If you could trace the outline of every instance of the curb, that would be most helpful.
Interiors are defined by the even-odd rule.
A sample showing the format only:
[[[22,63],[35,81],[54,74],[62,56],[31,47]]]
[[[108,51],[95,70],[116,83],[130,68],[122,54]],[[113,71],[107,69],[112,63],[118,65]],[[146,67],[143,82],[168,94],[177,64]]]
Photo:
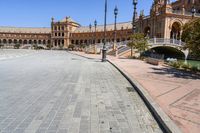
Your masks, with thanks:
[[[164,133],[182,133],[181,131],[169,117],[170,116],[167,116],[159,106],[158,104],[154,102],[154,101],[143,87],[135,80],[126,72],[125,71],[120,69],[118,66],[108,59],[107,61],[117,69],[129,82],[135,89],[136,91],[142,99],[149,110],[157,122],[159,126],[163,132]]]

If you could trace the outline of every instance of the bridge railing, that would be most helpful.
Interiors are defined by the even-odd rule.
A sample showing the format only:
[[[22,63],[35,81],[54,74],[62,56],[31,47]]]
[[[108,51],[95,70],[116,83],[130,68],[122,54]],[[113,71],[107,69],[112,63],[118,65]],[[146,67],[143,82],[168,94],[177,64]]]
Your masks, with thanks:
[[[180,40],[174,39],[159,38],[151,38],[153,39],[149,39],[148,42],[150,45],[162,45],[166,44],[167,45],[172,45],[183,46],[186,44]]]

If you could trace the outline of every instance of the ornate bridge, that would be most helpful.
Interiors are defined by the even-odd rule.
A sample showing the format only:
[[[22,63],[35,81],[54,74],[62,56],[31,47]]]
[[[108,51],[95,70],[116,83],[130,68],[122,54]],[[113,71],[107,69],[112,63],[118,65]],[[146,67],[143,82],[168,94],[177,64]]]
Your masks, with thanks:
[[[180,40],[173,39],[159,38],[152,38],[148,40],[149,48],[150,49],[158,47],[171,47],[176,49],[182,52],[185,56],[186,59],[187,57],[189,52],[186,48],[186,50],[183,49],[185,45],[185,43]],[[125,41],[123,42],[119,42],[117,43],[118,51],[121,52],[121,51],[124,52],[130,50],[130,49],[127,45],[129,41]],[[107,45],[107,49],[112,49],[113,47],[113,43],[108,43]]]
[[[177,48],[183,48],[185,45],[185,43],[180,40],[172,39],[158,38],[151,38],[153,39],[149,39],[148,42],[151,48],[161,46],[167,46]]]

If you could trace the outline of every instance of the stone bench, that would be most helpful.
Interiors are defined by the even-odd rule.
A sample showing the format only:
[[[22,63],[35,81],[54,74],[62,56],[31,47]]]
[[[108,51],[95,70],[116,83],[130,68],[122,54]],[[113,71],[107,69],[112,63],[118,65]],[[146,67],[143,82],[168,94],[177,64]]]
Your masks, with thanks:
[[[163,65],[164,64],[164,60],[153,58],[148,57],[146,60],[147,63],[155,65]]]

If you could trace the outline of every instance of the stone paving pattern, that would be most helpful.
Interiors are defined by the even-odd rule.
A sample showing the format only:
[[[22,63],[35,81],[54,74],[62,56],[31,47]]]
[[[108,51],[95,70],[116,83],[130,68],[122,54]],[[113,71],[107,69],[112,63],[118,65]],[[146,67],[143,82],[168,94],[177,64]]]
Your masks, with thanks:
[[[11,49],[0,49],[0,60],[5,60],[14,58],[19,57],[21,57],[36,53],[37,52],[39,51],[28,50],[26,49],[17,49],[19,50]]]
[[[181,129],[183,133],[200,133],[200,75],[194,74],[176,70],[172,68],[163,66],[157,66],[151,65],[139,60],[127,59],[118,58],[110,56],[107,56],[109,60],[131,76],[133,80],[135,80],[141,84],[146,90],[150,95],[160,106],[165,112],[176,124]],[[73,52],[83,56],[98,59],[102,57],[99,55],[86,54],[82,52]]]
[[[108,63],[101,63],[100,60],[93,59],[87,59],[70,54],[63,51],[42,51],[30,55],[10,60],[4,60],[0,61],[0,133],[24,133],[22,132],[30,133],[158,133],[162,132],[141,99],[135,91],[129,91],[131,86],[125,78],[112,66]]]

